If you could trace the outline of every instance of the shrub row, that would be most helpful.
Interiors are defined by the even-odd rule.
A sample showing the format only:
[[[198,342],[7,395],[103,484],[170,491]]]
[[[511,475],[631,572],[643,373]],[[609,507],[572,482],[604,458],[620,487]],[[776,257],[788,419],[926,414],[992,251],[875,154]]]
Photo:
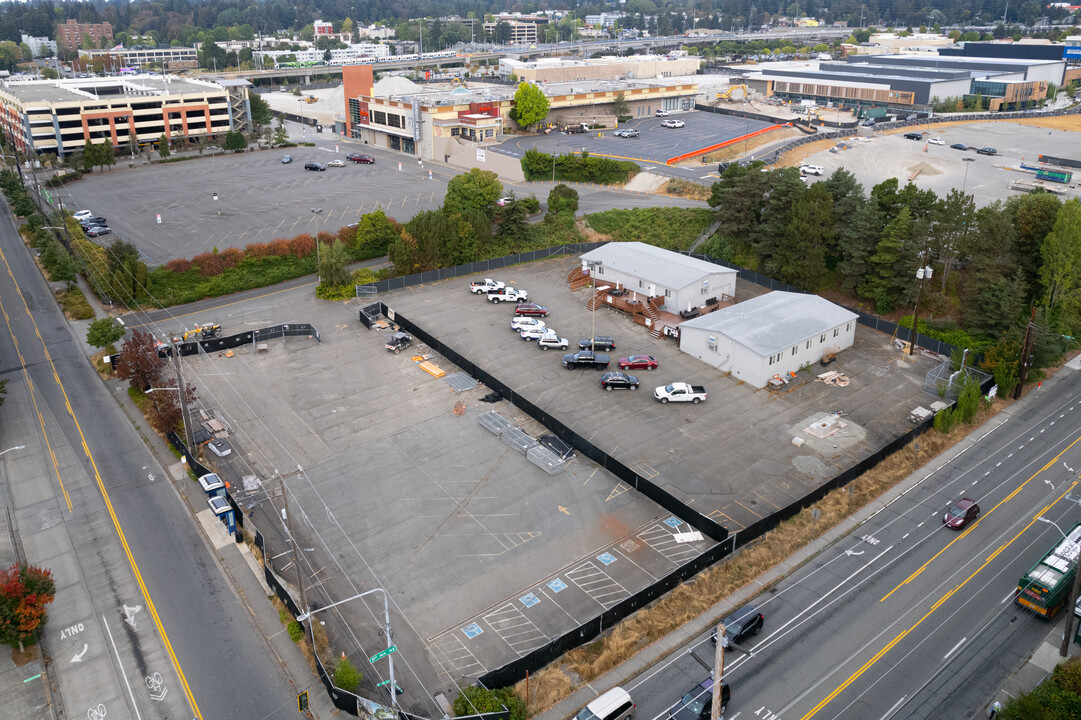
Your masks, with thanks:
[[[625,183],[639,171],[637,163],[630,161],[619,161],[608,158],[591,156],[585,151],[581,155],[565,154],[558,157],[532,149],[528,150],[521,163],[526,180],[551,180],[553,176],[553,162],[555,166],[555,179],[579,182],[590,182],[600,184],[616,184]]]
[[[659,207],[652,208],[615,209],[587,215],[583,218],[588,226],[600,233],[608,235],[615,241],[639,241],[670,250],[687,250],[697,237],[708,228],[714,218],[714,211],[707,208],[691,208]]]

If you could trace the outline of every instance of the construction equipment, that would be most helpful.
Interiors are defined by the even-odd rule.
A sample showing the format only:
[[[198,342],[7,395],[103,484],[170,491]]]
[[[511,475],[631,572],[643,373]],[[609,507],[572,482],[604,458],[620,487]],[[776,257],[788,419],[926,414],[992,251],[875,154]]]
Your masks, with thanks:
[[[318,102],[317,98],[313,96],[308,96],[303,99],[303,103],[304,102],[308,104],[312,104]]]
[[[730,86],[727,90],[717,93],[716,97],[720,100],[727,100],[731,101],[738,100],[744,100],[748,99],[748,89],[745,83],[740,83],[740,84]],[[740,91],[737,97],[732,97],[733,92]]]
[[[221,326],[215,323],[203,325],[196,325],[192,330],[186,330],[180,335],[173,338],[173,342],[187,342],[193,340],[202,340],[220,336],[221,332]]]

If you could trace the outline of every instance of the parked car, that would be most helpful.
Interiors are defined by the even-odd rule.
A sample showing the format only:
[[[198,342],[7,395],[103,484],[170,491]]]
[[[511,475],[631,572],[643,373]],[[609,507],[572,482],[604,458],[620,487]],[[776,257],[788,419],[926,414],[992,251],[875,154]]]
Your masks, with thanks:
[[[475,294],[488,293],[506,286],[504,282],[487,278],[483,280],[472,281],[470,285],[470,291]]]
[[[313,161],[305,162],[304,169],[308,171],[326,171],[326,166],[322,163]]]
[[[655,112],[655,116],[658,117],[668,117],[670,116],[670,112],[666,110],[662,110],[660,109],[656,111]]]
[[[945,145],[945,141],[940,137],[933,137],[928,140],[928,144],[938,145],[940,146]]]
[[[617,131],[613,134],[619,137],[628,138],[635,138],[639,137],[640,133],[635,129],[627,129],[625,130]]]
[[[924,135],[920,132],[909,132],[904,134],[904,138],[914,140],[922,140]]]
[[[952,504],[943,515],[942,522],[948,527],[952,529],[961,529],[970,521],[974,521],[979,515],[980,509],[975,500],[965,497]]]
[[[546,327],[546,323],[543,321],[533,317],[516,317],[511,321],[510,328],[519,333],[525,328],[537,326],[542,327]]]
[[[704,386],[696,386],[683,382],[676,382],[665,386],[657,387],[654,394],[655,398],[663,404],[670,402],[691,402],[696,405],[707,398],[707,394]]]
[[[110,234],[112,233],[111,229],[106,226],[93,226],[86,230],[85,233],[88,237],[98,237],[104,235]]]
[[[508,205],[513,202],[515,198],[511,196],[505,196],[496,201],[496,205],[500,207],[504,207]]]
[[[538,345],[541,349],[546,351],[553,348],[566,351],[569,346],[568,339],[559,337],[557,333],[549,328],[545,330],[542,336],[538,338]]]
[[[621,370],[634,369],[645,369],[650,371],[655,370],[658,366],[657,360],[654,357],[646,355],[634,355],[619,359],[618,365]]]
[[[346,164],[344,160],[340,159],[336,159],[327,163],[327,167],[345,167]]]
[[[966,151],[970,148],[966,144],[962,143],[955,143],[950,146],[950,148],[958,150]]]
[[[661,126],[668,128],[683,128],[685,125],[684,121],[673,119],[662,121]]]
[[[637,390],[639,385],[638,377],[620,372],[609,372],[601,376],[600,385],[603,390],[611,392],[614,389],[622,389]]]
[[[511,301],[522,302],[528,300],[528,292],[511,287],[498,288],[487,293],[487,299],[491,302],[495,303]]]
[[[751,605],[746,605],[724,619],[721,624],[725,627],[725,633],[723,637],[723,646],[727,649],[730,643],[740,644],[749,636],[759,634],[764,624],[764,615]],[[711,635],[712,644],[717,645],[716,627]]]
[[[82,221],[83,219],[95,217],[94,216],[93,212],[89,210],[80,210],[73,213],[73,218],[78,221]]]
[[[375,158],[371,156],[362,154],[352,154],[346,158],[354,163],[363,164],[375,164]]]
[[[714,681],[711,675],[681,697],[680,701],[671,707],[668,712],[668,720],[710,720],[712,713],[712,706]],[[724,713],[731,697],[731,692],[728,683],[721,680],[721,713]]]
[[[95,226],[107,226],[107,220],[103,217],[91,216],[87,216],[78,220],[79,223],[84,229]]]
[[[207,444],[209,448],[217,457],[224,457],[231,454],[232,450],[228,442],[222,439],[214,439]]]
[[[616,344],[613,338],[609,336],[598,336],[581,340],[578,345],[580,349],[603,350],[612,350],[616,349]]]
[[[799,169],[801,175],[814,175],[821,176],[824,172],[824,168],[816,165],[802,165]]]
[[[204,153],[215,153],[222,152],[222,147],[215,145],[209,145],[204,148]]]
[[[515,315],[520,316],[548,317],[549,312],[548,308],[534,303],[520,303],[515,308]]]
[[[571,354],[565,354],[562,359],[563,365],[569,369],[580,367],[592,367],[598,370],[606,370],[610,363],[610,359],[608,355],[599,353],[594,353],[587,350],[580,350],[579,352]]]
[[[992,147],[983,147],[976,150],[977,154],[992,156],[997,155],[997,150]]]
[[[551,332],[547,327],[539,325],[522,328],[519,333],[523,340],[527,341],[532,340],[539,340]]]
[[[284,164],[289,164],[293,161],[293,157],[291,155],[287,154],[288,155],[284,155],[281,159],[281,163]]]

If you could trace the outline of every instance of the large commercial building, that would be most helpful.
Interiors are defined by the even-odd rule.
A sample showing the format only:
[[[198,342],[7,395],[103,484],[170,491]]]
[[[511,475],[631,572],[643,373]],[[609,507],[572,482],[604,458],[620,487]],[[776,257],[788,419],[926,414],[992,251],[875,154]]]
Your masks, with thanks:
[[[117,147],[127,148],[131,142],[143,144],[155,143],[163,134],[168,138],[185,137],[193,139],[248,128],[250,115],[246,81],[234,81],[227,87],[219,83],[157,75],[128,76],[62,80],[6,81],[0,84],[0,126],[19,151],[26,154],[55,153],[61,157],[81,149],[89,142],[99,143],[106,139]]]
[[[65,23],[57,25],[57,43],[59,47],[68,50],[78,49],[82,44],[84,36],[89,37],[94,46],[100,47],[102,40],[113,41],[113,29],[110,23],[79,23],[73,19],[69,19]]]
[[[21,36],[21,42],[27,45],[31,50],[32,56],[36,58],[56,55],[57,51],[57,45],[55,41],[45,37],[34,37],[23,33]]]
[[[122,67],[129,67],[142,69],[155,68],[176,71],[198,67],[198,53],[193,47],[179,47],[163,46],[161,47],[147,47],[117,48],[105,50],[80,50],[79,55],[90,59],[101,58],[111,62],[115,61]]]
[[[921,109],[937,102],[977,95],[990,100],[990,110],[1026,107],[1045,97],[1049,82],[1060,82],[1066,68],[1064,60],[1012,60],[921,55],[857,55],[844,62],[823,62],[818,67],[784,68],[763,68],[747,76],[746,81],[751,90],[793,101],[813,100],[822,105],[832,104],[841,107],[887,107],[903,111]]]
[[[701,58],[694,56],[673,57],[657,55],[639,55],[635,56],[615,56],[581,60],[553,57],[548,57],[525,61],[508,58],[500,58],[499,73],[506,77],[512,76],[531,83],[567,82],[593,80],[641,79],[693,75],[697,73],[701,63]]]
[[[498,143],[502,140],[505,127],[511,127],[509,116],[516,87],[501,85],[428,84],[420,86],[402,77],[391,76],[374,83],[371,65],[343,66],[343,86],[346,109],[346,135],[369,144],[386,147],[423,158],[444,160],[464,149]],[[621,94],[635,117],[652,116],[656,110],[690,110],[698,90],[694,83],[637,80],[617,82],[605,81],[543,84],[542,89],[551,104],[546,122],[558,125],[577,123],[602,123],[609,126],[615,125],[614,103]]]

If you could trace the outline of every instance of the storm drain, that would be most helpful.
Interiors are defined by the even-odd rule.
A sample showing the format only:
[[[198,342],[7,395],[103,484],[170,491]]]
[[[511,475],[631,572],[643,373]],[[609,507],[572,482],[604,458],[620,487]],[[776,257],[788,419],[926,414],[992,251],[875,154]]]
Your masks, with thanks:
[[[471,389],[477,386],[478,382],[474,378],[463,372],[457,372],[443,378],[455,392],[460,393]]]

